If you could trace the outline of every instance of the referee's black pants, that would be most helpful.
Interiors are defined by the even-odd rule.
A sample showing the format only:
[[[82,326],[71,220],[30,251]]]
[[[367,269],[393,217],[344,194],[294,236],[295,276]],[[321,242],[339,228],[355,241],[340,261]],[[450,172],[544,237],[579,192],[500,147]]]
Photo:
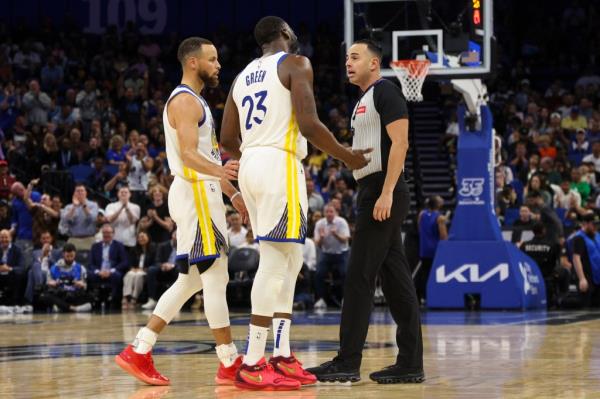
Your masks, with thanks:
[[[409,209],[409,194],[406,184],[401,177],[394,193],[391,217],[381,223],[373,218],[373,209],[383,187],[383,176],[378,174],[368,176],[360,180],[357,201],[357,218],[345,283],[343,304],[340,329],[340,348],[338,359],[352,368],[360,368],[362,353],[368,331],[370,314],[372,310],[376,276],[381,273],[384,294],[393,318],[397,325],[396,340],[399,350],[396,364],[409,370],[423,370],[423,353],[419,305],[409,265],[404,250],[401,233],[401,227]]]

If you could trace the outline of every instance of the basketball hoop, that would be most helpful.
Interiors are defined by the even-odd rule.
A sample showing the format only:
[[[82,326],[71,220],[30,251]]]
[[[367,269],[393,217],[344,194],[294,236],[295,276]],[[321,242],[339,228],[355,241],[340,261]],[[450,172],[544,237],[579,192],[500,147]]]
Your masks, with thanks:
[[[412,59],[410,60],[399,60],[390,62],[390,66],[394,71],[402,86],[403,93],[407,101],[418,102],[422,101],[423,97],[421,91],[424,80],[427,75],[431,62],[428,60],[418,60]]]

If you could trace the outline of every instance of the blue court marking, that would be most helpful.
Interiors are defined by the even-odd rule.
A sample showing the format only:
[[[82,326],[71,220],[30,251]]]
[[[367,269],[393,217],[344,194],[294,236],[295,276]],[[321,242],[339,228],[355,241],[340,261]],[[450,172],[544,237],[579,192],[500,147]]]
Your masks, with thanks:
[[[113,356],[121,352],[127,344],[122,342],[96,342],[94,343],[72,343],[41,345],[28,345],[0,347],[0,363],[6,362],[26,360],[53,359],[81,357],[108,356]],[[153,349],[153,355],[176,355],[211,354],[215,352],[215,343],[208,341],[159,341]],[[338,341],[318,340],[305,340],[303,341],[293,341],[289,343],[295,352],[338,351],[339,347]],[[391,343],[366,343],[364,349],[391,348],[395,345]],[[244,347],[245,341],[234,341],[239,349]],[[268,342],[266,352],[273,352],[272,344]]]

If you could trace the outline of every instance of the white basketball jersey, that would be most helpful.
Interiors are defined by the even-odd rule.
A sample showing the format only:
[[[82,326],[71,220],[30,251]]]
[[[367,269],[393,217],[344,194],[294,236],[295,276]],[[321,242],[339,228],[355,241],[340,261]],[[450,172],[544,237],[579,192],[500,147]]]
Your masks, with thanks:
[[[241,150],[253,147],[274,147],[294,154],[297,158],[302,159],[307,155],[307,141],[300,133],[296,118],[292,108],[291,93],[281,82],[278,75],[278,66],[288,55],[282,51],[273,55],[253,60],[238,76],[233,91],[233,98],[238,108],[242,140]]]
[[[215,124],[209,106],[203,98],[195,93],[189,86],[181,84],[174,89],[165,105],[163,113],[163,121],[165,134],[167,158],[172,174],[188,180],[198,181],[196,180],[217,179],[217,177],[200,173],[184,166],[181,155],[181,151],[175,128],[170,125],[167,110],[169,101],[174,97],[182,93],[187,93],[192,95],[198,100],[204,111],[204,116],[202,120],[198,121],[198,143],[197,152],[214,164],[222,165],[218,143],[215,130]]]

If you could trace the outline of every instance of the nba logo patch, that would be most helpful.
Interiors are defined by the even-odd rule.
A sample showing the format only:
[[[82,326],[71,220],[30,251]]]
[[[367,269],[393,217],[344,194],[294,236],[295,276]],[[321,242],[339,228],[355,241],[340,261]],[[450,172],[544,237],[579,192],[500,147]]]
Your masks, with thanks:
[[[357,107],[356,111],[356,115],[366,113],[366,105],[362,105],[358,107]]]

